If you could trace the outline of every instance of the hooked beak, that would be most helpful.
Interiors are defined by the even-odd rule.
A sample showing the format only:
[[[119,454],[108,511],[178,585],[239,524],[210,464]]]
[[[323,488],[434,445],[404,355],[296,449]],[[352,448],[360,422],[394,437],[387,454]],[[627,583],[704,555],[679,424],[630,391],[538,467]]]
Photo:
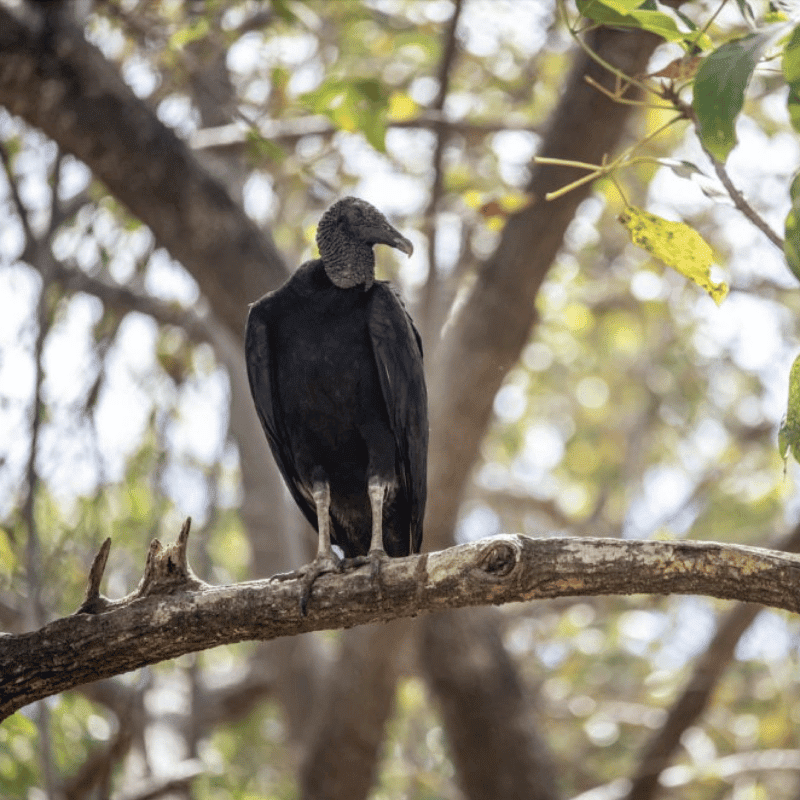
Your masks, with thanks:
[[[401,251],[410,257],[413,252],[413,247],[412,243],[389,224],[385,223],[379,227],[375,227],[370,230],[364,232],[364,238],[371,244],[385,244]]]
[[[410,257],[413,252],[413,246],[412,242],[398,233],[397,234],[396,239],[390,245],[401,251]]]

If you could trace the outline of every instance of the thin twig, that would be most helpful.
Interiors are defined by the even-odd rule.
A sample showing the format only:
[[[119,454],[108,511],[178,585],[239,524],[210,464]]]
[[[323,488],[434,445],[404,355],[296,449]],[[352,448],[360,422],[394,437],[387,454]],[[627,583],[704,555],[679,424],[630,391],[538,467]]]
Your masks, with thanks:
[[[709,154],[716,173],[734,203],[735,207],[779,249],[782,253],[784,249],[784,241],[752,207],[733,183],[724,166]]]
[[[209,322],[191,309],[185,309],[177,306],[137,292],[125,286],[119,285],[88,275],[76,267],[71,267],[61,262],[56,262],[53,278],[67,292],[82,292],[98,298],[106,305],[124,313],[134,311],[150,316],[157,322],[182,328],[188,337],[195,342],[213,342],[215,336],[209,326]]]
[[[534,163],[547,164],[580,168],[589,170],[589,173],[552,192],[546,194],[545,199],[549,201],[560,197],[580,186],[597,178],[609,175],[622,168],[644,162],[654,160],[649,157],[641,157],[631,158],[632,154],[639,148],[662,133],[672,125],[684,118],[678,114],[627,149],[612,161],[597,165],[576,161],[555,158],[534,156]]]
[[[673,110],[673,105],[664,105],[623,97],[621,93],[617,92],[612,92],[597,81],[591,75],[585,75],[584,78],[587,84],[591,86],[613,101],[623,104],[644,108],[662,110]]]
[[[426,108],[418,116],[404,120],[387,120],[387,129],[419,129],[432,130],[445,129],[448,133],[461,134],[468,137],[487,136],[501,131],[541,132],[541,125],[503,120],[478,121],[450,119],[443,113]],[[293,145],[300,139],[307,136],[330,138],[340,130],[329,118],[319,115],[283,119],[263,119],[256,124],[248,122],[248,127],[261,137],[277,144]],[[194,151],[213,148],[240,147],[248,142],[248,133],[238,122],[201,129],[189,135],[188,143]]]

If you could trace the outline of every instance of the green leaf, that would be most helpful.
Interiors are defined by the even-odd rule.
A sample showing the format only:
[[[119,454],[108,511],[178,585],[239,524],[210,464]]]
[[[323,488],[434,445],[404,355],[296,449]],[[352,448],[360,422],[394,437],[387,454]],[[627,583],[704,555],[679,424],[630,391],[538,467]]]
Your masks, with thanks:
[[[735,121],[743,106],[746,88],[754,70],[764,51],[776,35],[776,30],[772,29],[760,33],[752,34],[724,44],[705,59],[698,71],[694,87],[693,107],[697,117],[700,138],[704,146],[718,162],[723,163],[737,142],[735,131]]]
[[[638,8],[644,4],[645,0],[589,0],[581,4],[588,10],[581,9],[581,13],[594,19],[591,12],[594,11],[601,14],[603,13],[602,7],[609,9],[613,12],[621,15],[625,15]]]
[[[170,37],[167,48],[179,50],[194,42],[206,37],[210,30],[209,20],[204,17],[199,17],[189,25],[178,30]]]
[[[779,452],[785,462],[790,449],[796,461],[800,462],[800,355],[795,360],[790,370],[788,402],[786,415],[779,430],[778,438]]]
[[[789,267],[795,276],[800,280],[800,172],[798,172],[793,179],[790,189],[790,196],[792,203],[792,207],[787,216],[785,222],[784,253]]]
[[[381,152],[385,150],[386,121],[388,109],[388,93],[380,82],[374,78],[347,79],[331,78],[326,81],[318,88],[301,96],[302,100],[316,113],[324,114],[340,129],[352,132],[361,131],[373,147]]]
[[[658,10],[655,2],[635,2],[627,0],[577,0],[578,11],[584,16],[603,25],[635,28],[648,31],[670,42],[682,42],[690,39],[694,44],[699,35],[691,31],[683,31],[679,29],[675,19],[668,14]],[[710,47],[710,42],[703,33],[697,42],[700,47]]]
[[[782,64],[783,74],[789,86],[789,94],[787,102],[790,120],[796,131],[800,132],[800,26],[797,26],[792,32],[785,46]]]
[[[247,142],[249,146],[250,155],[258,162],[268,162],[281,163],[286,157],[286,152],[281,146],[263,136],[256,129],[250,129],[247,133]]]
[[[282,20],[289,23],[293,23],[297,21],[297,15],[292,9],[290,3],[285,0],[272,0],[271,5],[271,10],[275,12]]]
[[[632,242],[694,282],[707,291],[718,306],[723,301],[729,290],[725,283],[714,283],[710,277],[710,268],[713,263],[713,253],[711,248],[697,232],[686,224],[667,220],[633,206],[628,206],[618,219],[628,230]]]
[[[11,536],[9,532],[0,528],[0,586],[3,586],[6,580],[13,572],[17,565],[17,559],[14,551],[11,545]]]

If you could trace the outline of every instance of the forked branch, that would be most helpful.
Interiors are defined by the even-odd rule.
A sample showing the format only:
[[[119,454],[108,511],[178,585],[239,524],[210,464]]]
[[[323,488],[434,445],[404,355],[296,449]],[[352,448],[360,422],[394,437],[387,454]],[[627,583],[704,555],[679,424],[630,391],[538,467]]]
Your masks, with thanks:
[[[176,544],[164,548],[156,541],[151,545],[143,578],[136,590],[120,600],[105,599],[98,590],[110,545],[104,544],[91,570],[86,600],[76,613],[26,634],[0,636],[0,721],[28,703],[91,681],[102,679],[190,652],[246,640],[267,640],[314,630],[339,629],[444,609],[567,596],[611,594],[697,594],[752,602],[800,613],[800,556],[758,548],[693,541],[626,541],[613,539],[569,538],[535,539],[520,535],[503,535],[416,556],[391,560],[382,567],[383,592],[378,596],[368,567],[342,575],[324,575],[316,581],[305,618],[299,613],[300,580],[265,580],[215,587],[197,579],[185,558],[190,524],[187,519]]]

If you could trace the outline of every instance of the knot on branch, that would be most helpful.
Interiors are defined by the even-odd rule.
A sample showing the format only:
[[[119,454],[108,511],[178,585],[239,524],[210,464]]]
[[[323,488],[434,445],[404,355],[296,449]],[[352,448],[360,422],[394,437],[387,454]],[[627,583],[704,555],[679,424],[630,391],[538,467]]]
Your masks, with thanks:
[[[111,538],[105,540],[93,562],[90,572],[85,599],[76,613],[98,614],[121,603],[134,599],[192,589],[197,589],[205,585],[194,573],[188,562],[187,553],[188,538],[191,525],[191,518],[187,518],[182,527],[176,542],[165,547],[155,538],[151,543],[147,557],[144,574],[135,592],[121,600],[114,601],[100,594],[100,585],[107,562],[111,544]]]
[[[521,555],[521,551],[518,545],[510,538],[501,538],[490,542],[477,561],[478,568],[489,577],[496,578],[504,578],[512,572],[519,562]]]

